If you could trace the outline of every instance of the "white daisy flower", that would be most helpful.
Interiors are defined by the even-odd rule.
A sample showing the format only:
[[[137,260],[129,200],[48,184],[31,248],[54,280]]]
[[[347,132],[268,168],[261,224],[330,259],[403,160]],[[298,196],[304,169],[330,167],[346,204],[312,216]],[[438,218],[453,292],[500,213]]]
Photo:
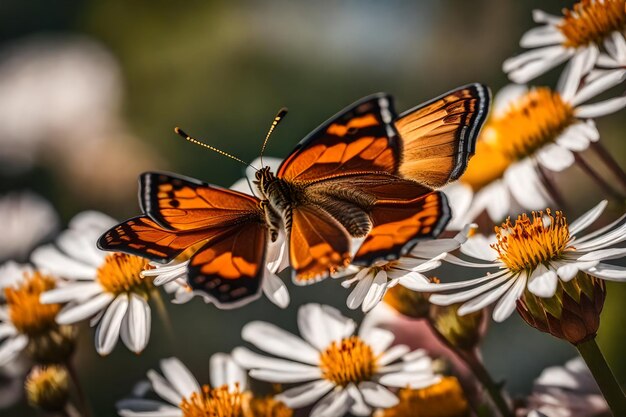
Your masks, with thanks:
[[[527,409],[530,410],[528,417],[543,415],[551,417],[598,417],[611,415],[609,409],[591,373],[581,358],[576,358],[569,361],[563,366],[547,367],[535,381],[532,394],[528,399]]]
[[[429,300],[434,304],[447,305],[464,302],[457,312],[461,315],[471,313],[494,303],[493,320],[500,322],[509,317],[516,308],[516,303],[526,290],[538,297],[549,298],[555,295],[559,281],[568,282],[575,278],[580,271],[599,279],[613,281],[626,281],[626,268],[609,264],[603,261],[626,257],[626,248],[616,248],[615,245],[626,240],[626,214],[612,223],[585,236],[580,236],[580,232],[592,224],[602,213],[608,203],[603,201],[569,225],[562,212],[533,212],[532,217],[522,214],[513,225],[509,220],[497,229],[494,243],[483,236],[473,236],[461,248],[462,252],[484,262],[469,262],[447,254],[445,260],[465,267],[493,269],[497,271],[475,279],[453,283],[431,284],[422,284],[420,290],[432,292],[451,292],[447,294],[432,294]]]
[[[187,282],[187,270],[188,260],[193,250],[183,254],[166,265],[155,262],[149,263],[153,268],[142,272],[143,276],[153,277],[155,285],[164,287],[165,291],[170,294],[174,294],[173,303],[177,304],[186,303],[196,296],[201,296],[207,304],[211,300],[201,291],[193,291]],[[264,295],[273,303],[281,308],[286,308],[291,301],[287,287],[283,281],[277,274],[288,266],[287,246],[284,233],[281,231],[277,240],[269,243],[266,258],[266,270],[262,282],[262,290]],[[240,179],[229,188],[253,196],[256,189],[252,184],[255,177],[253,168],[248,167],[245,177]],[[270,166],[275,173],[281,162],[279,158],[265,157],[263,161],[264,166]],[[252,161],[251,166],[261,166],[260,157]]]
[[[494,222],[501,222],[506,216],[525,210],[536,210],[552,204],[553,200],[544,183],[542,169],[558,173],[571,166],[575,161],[574,153],[583,151],[593,142],[597,142],[600,136],[593,119],[613,113],[626,107],[626,95],[588,104],[592,98],[623,82],[626,78],[626,70],[621,69],[585,84],[581,84],[581,71],[565,71],[556,90],[545,87],[528,88],[524,86],[510,85],[502,89],[495,97],[491,115],[482,130],[477,142],[476,153],[470,162],[467,170],[459,180],[443,188],[449,198],[454,218],[447,228],[456,231],[485,211]]]
[[[446,253],[458,249],[466,240],[471,226],[466,226],[464,230],[457,234],[454,238],[433,240],[421,242],[417,245],[406,255],[396,260],[386,261],[380,261],[368,267],[363,267],[352,265],[339,275],[333,276],[335,278],[342,278],[348,275],[355,275],[341,282],[342,287],[348,288],[356,283],[354,288],[347,298],[347,306],[351,309],[362,307],[363,312],[368,312],[380,302],[388,289],[398,284],[412,290],[419,284],[430,281],[423,274],[440,266],[441,260]]]
[[[14,192],[0,197],[0,228],[2,232],[0,236],[0,260],[21,259],[25,258],[35,246],[53,233],[58,228],[58,216],[50,203],[41,197],[31,192]]]
[[[77,215],[71,220],[68,230],[64,231],[56,241],[57,246],[51,245],[42,246],[33,252],[32,261],[41,269],[66,280],[65,284],[44,293],[41,297],[41,303],[68,303],[59,313],[56,319],[59,324],[69,324],[92,318],[91,325],[97,325],[95,339],[96,350],[102,355],[107,355],[113,350],[119,337],[132,352],[139,353],[146,347],[150,336],[151,320],[151,311],[148,303],[152,286],[151,280],[142,278],[141,272],[148,267],[148,261],[137,256],[120,253],[107,253],[97,249],[96,242],[100,235],[117,223],[113,218],[98,212],[84,212]]]
[[[531,49],[519,55],[508,59],[503,64],[503,69],[508,75],[511,80],[517,83],[525,83],[570,59],[573,65],[579,67],[585,73],[592,69],[598,60],[600,49],[604,46],[607,51],[614,50],[616,43],[623,42],[626,29],[626,2],[622,0],[582,0],[574,5],[571,9],[564,9],[562,16],[551,15],[539,10],[533,11],[533,21],[542,25],[531,29],[524,34],[520,41],[520,46]]]
[[[148,371],[148,378],[154,392],[166,402],[140,398],[131,398],[120,401],[116,404],[120,417],[200,417],[211,416],[252,417],[258,415],[266,417],[291,417],[292,413],[287,407],[270,396],[256,398],[248,389],[246,372],[242,369],[226,354],[218,353],[212,356],[210,362],[210,385],[201,386],[188,369],[176,358],[169,358],[161,361],[163,376],[152,370]],[[264,414],[255,414],[255,410],[265,410]]]
[[[73,333],[71,329],[59,327],[55,320],[56,315],[61,309],[61,304],[41,304],[39,295],[56,287],[56,281],[53,277],[31,270],[10,285],[3,288],[5,302],[0,307],[0,367],[11,363],[30,345],[34,346],[30,353],[33,359],[49,359],[49,355],[60,353],[60,350],[50,351],[58,347],[68,354],[72,348],[68,343],[73,343]],[[46,347],[45,351],[38,351],[38,347]]]
[[[421,350],[412,351],[405,345],[391,346],[394,340],[394,334],[384,329],[370,328],[355,334],[356,323],[332,307],[316,304],[306,304],[298,310],[298,326],[303,340],[269,323],[257,321],[247,324],[242,331],[242,338],[258,348],[281,358],[270,357],[255,353],[244,347],[236,348],[233,352],[234,359],[245,368],[250,370],[249,375],[255,379],[275,383],[298,384],[277,395],[276,399],[295,409],[314,405],[309,416],[339,417],[348,412],[355,415],[369,415],[373,408],[386,408],[398,405],[399,399],[390,389],[405,387],[418,389],[437,383],[441,378],[434,374],[430,358]]]

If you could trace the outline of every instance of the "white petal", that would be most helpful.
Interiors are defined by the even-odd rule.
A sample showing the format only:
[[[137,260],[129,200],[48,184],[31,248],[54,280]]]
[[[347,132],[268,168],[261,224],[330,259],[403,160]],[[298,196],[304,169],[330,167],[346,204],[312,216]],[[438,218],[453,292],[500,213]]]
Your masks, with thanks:
[[[498,116],[509,110],[510,107],[515,101],[528,92],[528,87],[524,85],[514,84],[509,84],[504,87],[500,89],[494,98],[492,108],[491,110],[493,115],[497,117]]]
[[[626,107],[626,97],[622,96],[622,97],[615,98],[587,105],[577,107],[575,111],[575,115],[580,118],[592,118],[599,117],[614,113]]]
[[[28,344],[29,338],[25,335],[21,334],[14,337],[9,338],[0,343],[0,366],[4,366],[13,360]]]
[[[56,242],[60,249],[71,258],[83,261],[85,264],[97,267],[101,264],[106,257],[107,253],[98,249],[96,243],[101,234],[107,229],[89,230],[68,229],[59,236]]]
[[[356,328],[356,324],[353,320],[342,315],[340,311],[330,306],[313,303],[309,303],[300,307],[298,311],[298,327],[303,338],[320,351],[324,350],[333,342],[338,342],[347,337],[351,336],[354,332]]]
[[[344,388],[348,393],[353,401],[351,407],[349,411],[350,414],[356,416],[370,416],[372,412],[371,408],[366,404],[362,394],[359,390],[353,383]]]
[[[563,133],[558,136],[555,143],[559,146],[572,151],[579,152],[586,150],[591,142],[586,135],[586,123],[582,122],[570,126],[563,131]]]
[[[377,383],[369,381],[364,381],[359,383],[358,387],[362,394],[367,404],[368,404],[374,407],[385,408],[393,407],[399,403],[398,397],[386,388],[383,386]]]
[[[537,23],[548,23],[557,26],[562,22],[563,18],[560,16],[549,14],[543,11],[535,8],[532,12],[533,20]]]
[[[553,143],[545,146],[538,151],[536,155],[537,160],[545,167],[552,171],[559,172],[567,168],[573,164],[575,160],[573,153],[569,150]]]
[[[111,302],[97,328],[95,338],[97,352],[101,355],[108,355],[116,345],[123,319],[127,311],[129,302],[127,294],[120,294]]]
[[[249,375],[253,378],[263,381],[274,383],[296,383],[317,380],[321,378],[321,373],[318,368],[314,368],[309,371],[304,372],[291,372],[279,371],[271,369],[253,369],[249,371]]]
[[[448,202],[452,212],[452,219],[447,229],[456,230],[461,229],[465,223],[464,218],[464,214],[467,213],[473,198],[473,192],[470,186],[460,182],[456,182],[445,186],[442,190],[448,198]]]
[[[94,280],[96,273],[96,268],[83,262],[71,258],[63,254],[56,248],[52,245],[46,245],[36,249],[31,256],[31,260],[40,269],[61,277],[71,279],[87,279]]]
[[[263,292],[270,301],[279,307],[284,309],[289,305],[290,301],[289,293],[286,285],[278,276],[268,270],[265,274],[262,285]]]
[[[95,282],[72,282],[66,285],[44,292],[40,297],[40,302],[43,304],[66,303],[72,301],[82,301],[95,296],[103,291],[99,283]]]
[[[372,351],[376,356],[381,355],[389,348],[393,342],[395,338],[394,334],[390,331],[380,328],[373,328],[365,329],[361,328],[359,335],[362,340],[371,347]]]
[[[565,48],[559,45],[560,46],[540,48],[530,51],[548,50],[552,48],[558,48],[554,51],[549,51],[540,58],[521,66],[517,69],[509,72],[509,79],[520,84],[526,83],[540,75],[557,66],[571,57],[576,52],[571,48]]]
[[[233,350],[232,354],[235,361],[241,366],[247,369],[267,369],[277,371],[281,371],[285,373],[310,373],[317,370],[319,373],[319,367],[308,365],[283,359],[280,359],[269,357],[255,353],[244,347],[238,347]]]
[[[563,34],[555,27],[551,25],[546,25],[544,26],[536,27],[529,30],[524,34],[520,40],[520,46],[527,48],[532,48],[550,45],[560,44],[565,39]]]
[[[591,58],[590,54],[593,54],[593,48],[585,48],[579,53],[577,53],[567,65],[559,80],[557,90],[560,94],[562,99],[566,102],[569,102],[574,96],[579,86],[584,73],[583,70],[586,66],[587,61]],[[597,53],[597,48],[595,50]]]
[[[539,297],[547,298],[554,296],[558,282],[558,278],[556,272],[548,268],[544,264],[539,264],[532,273],[529,279],[528,286],[528,290]]]
[[[387,273],[384,271],[378,271],[373,281],[371,286],[364,299],[362,308],[363,312],[368,312],[380,302],[386,291],[387,285]]]
[[[608,204],[608,200],[603,200],[593,208],[578,218],[569,225],[569,231],[571,235],[575,235],[589,226],[595,222],[603,212]]]
[[[415,272],[410,272],[399,278],[399,284],[406,288],[414,291],[418,291],[423,285],[429,283],[429,280],[423,275],[419,273]]]
[[[626,248],[613,248],[607,249],[599,250],[585,254],[577,259],[579,262],[596,261],[615,259],[618,259],[626,256]]]
[[[364,275],[364,277],[359,279],[355,287],[348,296],[346,301],[348,308],[355,309],[359,307],[363,302],[369,291],[371,286],[374,279],[374,275],[371,269],[364,269],[356,275]]]
[[[506,282],[500,286],[484,293],[466,302],[460,306],[457,313],[460,317],[480,310],[492,304],[497,300],[515,284],[520,279],[511,278]]]
[[[275,400],[283,402],[287,406],[291,408],[301,408],[312,404],[335,387],[330,381],[324,380],[319,380],[288,389],[275,396]]]
[[[405,355],[410,352],[410,348],[405,345],[395,345],[386,351],[379,357],[377,361],[378,365],[383,366],[387,365],[399,359]]]
[[[179,405],[182,401],[183,397],[169,382],[155,371],[153,370],[148,370],[147,376],[151,384],[154,391],[162,398],[175,405]]]
[[[450,305],[455,303],[464,302],[480,295],[490,290],[506,283],[510,278],[510,273],[496,277],[494,273],[486,283],[471,289],[447,295],[437,294],[432,295],[429,299],[431,303],[439,305]],[[469,280],[464,283],[470,282]],[[440,286],[443,284],[437,284]]]
[[[460,281],[456,282],[435,284],[436,283],[431,283],[420,288],[419,291],[432,292],[437,292],[460,289],[464,289],[487,282],[491,281],[506,274],[511,274],[508,270],[504,269],[494,273],[488,273],[487,275],[477,278],[465,281]],[[428,299],[432,302],[432,296]]]
[[[477,234],[466,240],[466,242],[461,245],[460,249],[462,253],[481,260],[492,262],[497,258],[497,253],[491,246],[495,241],[495,235],[493,235],[488,238],[483,235]],[[448,260],[453,256],[448,254],[445,259]]]
[[[210,384],[214,387],[218,387],[226,385],[232,390],[236,385],[242,391],[246,391],[247,381],[247,374],[235,361],[230,355],[222,353],[216,353],[211,356],[210,361]]]
[[[616,70],[601,78],[593,81],[587,84],[580,89],[572,100],[570,104],[576,107],[594,97],[615,86],[622,83],[626,78],[626,70]]]
[[[622,281],[626,280],[626,267],[619,266],[600,263],[596,266],[586,271],[588,273],[599,278],[611,281]]]
[[[115,219],[103,213],[97,211],[90,210],[84,211],[77,214],[69,221],[69,228],[77,230],[96,230],[103,233],[108,229],[114,226],[118,223]]]
[[[200,387],[197,381],[186,366],[178,359],[174,357],[161,360],[160,365],[164,375],[171,385],[171,386],[177,390],[182,397],[188,397],[195,392],[200,392]]]
[[[474,262],[466,261],[448,253],[445,258],[446,261],[452,264],[457,265],[473,268],[497,268],[502,267],[502,264],[497,262],[491,263],[478,263]]]
[[[181,409],[158,401],[136,398],[132,398],[119,401],[116,404],[119,416],[124,417],[182,417],[183,413]]]
[[[440,377],[430,374],[417,374],[414,372],[398,372],[383,375],[378,379],[380,383],[388,387],[393,387],[402,388],[409,387],[415,389],[421,389],[435,384],[440,381]]]
[[[543,209],[550,204],[551,200],[547,191],[538,176],[531,160],[527,159],[514,164],[509,167],[504,175],[505,180],[510,191],[515,199],[523,208],[532,210]]]
[[[239,179],[229,187],[229,189],[243,193],[249,195],[253,195],[251,185],[248,179],[244,177]]]
[[[242,330],[242,338],[246,341],[269,353],[282,357],[310,364],[317,365],[318,361],[319,352],[310,345],[299,338],[272,324],[258,321],[254,321],[245,325]]]
[[[342,389],[340,390],[336,390],[330,393],[314,406],[310,413],[309,417],[343,417],[352,405],[352,399],[346,390]]]
[[[501,322],[507,319],[515,310],[517,301],[522,295],[526,287],[526,274],[521,274],[517,279],[515,283],[498,302],[495,307],[492,316],[495,322]]]
[[[130,301],[127,313],[124,317],[122,325],[122,340],[129,350],[138,353],[142,352],[146,347],[150,337],[151,323],[151,313],[149,305],[145,299],[136,294],[132,293],[129,296]]]
[[[565,262],[565,261],[556,265],[558,265],[557,271],[556,269],[557,274],[562,281],[567,282],[574,278],[578,274],[579,270],[584,269],[592,268],[593,266],[597,265],[598,261],[588,262]]]
[[[91,299],[78,304],[68,304],[59,312],[56,318],[57,323],[62,324],[72,324],[90,317],[94,315],[109,305],[114,298],[113,294],[106,292],[98,295]]]

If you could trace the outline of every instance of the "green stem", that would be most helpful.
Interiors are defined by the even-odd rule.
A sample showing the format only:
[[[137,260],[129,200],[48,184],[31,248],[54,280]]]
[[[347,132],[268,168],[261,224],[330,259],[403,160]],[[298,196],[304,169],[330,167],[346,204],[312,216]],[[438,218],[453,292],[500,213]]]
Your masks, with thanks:
[[[482,362],[475,353],[468,353],[461,356],[473,372],[476,377],[481,383],[489,395],[494,405],[498,410],[501,417],[515,417],[509,405],[502,394],[502,388],[494,381]]]
[[[498,410],[501,417],[514,417],[513,413],[503,396],[501,388],[495,383],[479,358],[477,353],[458,349],[445,338],[433,324],[430,319],[425,319],[432,331],[440,341],[454,352],[470,369],[476,378],[487,392],[493,404]],[[480,406],[474,398],[468,398],[472,409],[475,411],[476,415],[480,415],[479,410]],[[463,388],[466,392],[471,391],[468,386]]]
[[[575,346],[586,363],[598,385],[614,416],[626,416],[626,397],[614,375],[611,370],[595,340],[591,339]]]

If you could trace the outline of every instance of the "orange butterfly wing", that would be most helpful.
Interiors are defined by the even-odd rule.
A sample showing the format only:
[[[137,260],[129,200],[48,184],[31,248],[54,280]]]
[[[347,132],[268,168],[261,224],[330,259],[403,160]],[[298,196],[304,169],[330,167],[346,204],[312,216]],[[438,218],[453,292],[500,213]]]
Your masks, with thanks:
[[[278,169],[277,176],[291,182],[302,183],[318,181],[323,178],[332,176],[381,171],[392,173],[397,172],[399,161],[399,151],[397,134],[392,124],[394,113],[391,96],[383,94],[377,94],[365,98],[343,110],[316,129],[298,144],[294,150]]]
[[[191,258],[188,268],[188,282],[192,289],[201,291],[207,294],[211,301],[221,308],[235,308],[254,300],[260,296],[261,284],[266,267],[265,258],[268,236],[267,228],[259,223],[255,224],[243,223],[238,225],[211,230],[216,232]]]
[[[258,212],[259,200],[255,197],[209,184],[190,178],[173,174],[148,172],[140,175],[140,187],[139,198],[142,211],[155,222],[163,228],[175,231],[186,231],[204,228],[219,227],[239,222],[241,218]]]
[[[186,250],[194,245],[207,239],[208,235],[206,230],[202,230],[177,233],[163,229],[147,216],[139,216],[122,222],[105,233],[99,239],[96,246],[103,250],[124,252],[143,257],[159,262],[169,262]]]
[[[290,230],[289,249],[290,262],[295,274],[294,282],[298,284],[305,284],[315,282],[328,276],[330,272],[336,271],[347,266],[351,259],[350,250],[350,237],[344,227],[334,218],[321,207],[314,205],[300,205],[293,208],[292,213],[292,226]]]
[[[384,200],[376,203],[371,212],[373,227],[361,245],[353,260],[353,264],[364,265],[370,265],[379,260],[384,260],[396,259],[406,254],[420,240],[433,238],[443,231],[451,216],[445,195],[440,192],[433,192],[426,195],[418,197],[410,201],[398,201]]]
[[[460,177],[466,169],[470,156],[474,153],[476,140],[487,115],[490,101],[490,93],[488,88],[480,84],[471,84],[452,91],[403,113],[393,123],[398,132],[402,143],[402,162],[399,168],[399,174],[434,188],[438,188]]]

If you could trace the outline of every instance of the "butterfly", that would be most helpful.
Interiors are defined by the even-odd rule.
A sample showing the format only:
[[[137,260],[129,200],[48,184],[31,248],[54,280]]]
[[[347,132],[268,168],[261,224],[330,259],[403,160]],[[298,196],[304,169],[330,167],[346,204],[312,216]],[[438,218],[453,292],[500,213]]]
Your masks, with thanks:
[[[471,84],[459,88],[398,115],[394,109],[392,96],[381,93],[366,97],[349,106],[318,127],[300,142],[274,173],[267,167],[258,168],[253,184],[259,197],[227,189],[175,174],[147,172],[139,177],[139,198],[142,215],[128,220],[107,231],[98,241],[99,249],[131,253],[162,263],[171,262],[188,248],[200,246],[188,261],[188,283],[192,289],[201,291],[220,308],[232,308],[251,301],[259,296],[270,244],[284,235],[295,284],[306,284],[318,281],[350,264],[369,265],[381,259],[395,259],[407,253],[420,239],[432,239],[442,232],[450,218],[450,211],[444,193],[434,190],[457,178],[463,173],[474,150],[476,138],[488,112],[490,97],[489,89],[481,84]],[[364,239],[358,249],[352,247],[355,238]],[[278,115],[273,124],[273,128],[283,115]],[[189,140],[198,142],[180,131]]]

